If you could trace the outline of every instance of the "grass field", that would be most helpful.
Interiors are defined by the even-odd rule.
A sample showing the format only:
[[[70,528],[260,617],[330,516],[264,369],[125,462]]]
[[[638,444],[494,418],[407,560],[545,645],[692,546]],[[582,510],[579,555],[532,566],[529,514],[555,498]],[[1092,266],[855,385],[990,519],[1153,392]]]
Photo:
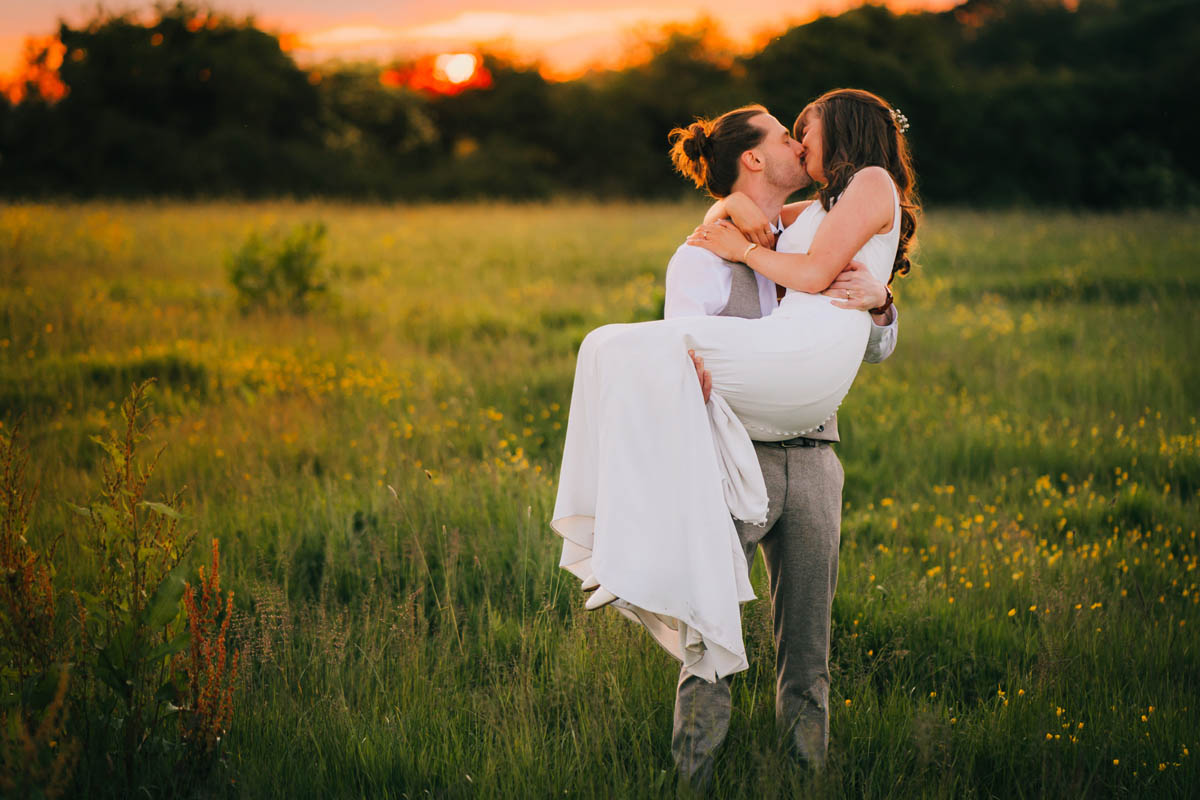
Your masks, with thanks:
[[[9,430],[21,415],[41,493],[30,528],[36,541],[79,528],[67,506],[93,493],[101,450],[88,438],[120,423],[115,410],[133,381],[153,376],[159,492],[188,486],[190,526],[221,541],[225,585],[236,591],[235,633],[247,657],[227,746],[228,767],[201,793],[251,797],[656,797],[670,794],[674,781],[669,748],[676,663],[613,610],[585,613],[576,583],[556,566],[560,541],[548,528],[576,346],[594,325],[656,316],[666,261],[702,210],[689,205],[483,205],[392,207],[325,204],[0,205],[0,419]],[[839,587],[833,613],[831,757],[825,774],[809,778],[780,760],[774,741],[774,681],[768,605],[757,600],[743,614],[752,667],[735,681],[733,726],[717,767],[718,793],[730,797],[1186,797],[1200,784],[1200,425],[1200,218],[1195,214],[976,213],[933,210],[920,233],[919,269],[898,283],[900,347],[886,364],[864,367],[839,416],[846,481]],[[327,223],[334,298],[308,315],[238,314],[223,263],[249,233],[311,220]],[[86,586],[93,570],[71,535],[59,549],[60,586]],[[760,560],[752,575],[761,598],[766,580]]]

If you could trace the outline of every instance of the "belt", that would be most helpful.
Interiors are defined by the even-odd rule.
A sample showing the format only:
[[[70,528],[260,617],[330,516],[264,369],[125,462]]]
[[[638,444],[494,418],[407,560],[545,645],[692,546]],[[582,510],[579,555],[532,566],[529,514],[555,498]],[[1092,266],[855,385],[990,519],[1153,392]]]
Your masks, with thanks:
[[[785,441],[765,442],[759,442],[760,444],[778,446],[783,448],[806,447],[815,447],[832,444],[826,440],[821,440],[804,437],[796,437]]]

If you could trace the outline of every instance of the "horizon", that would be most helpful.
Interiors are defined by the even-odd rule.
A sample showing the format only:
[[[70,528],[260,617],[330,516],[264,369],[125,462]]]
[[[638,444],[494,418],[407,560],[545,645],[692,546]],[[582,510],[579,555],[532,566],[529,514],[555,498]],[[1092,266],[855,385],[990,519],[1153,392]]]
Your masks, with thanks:
[[[623,67],[641,40],[668,26],[691,26],[710,19],[732,49],[749,50],[794,26],[868,4],[857,0],[765,0],[746,10],[713,0],[657,0],[650,4],[620,6],[598,3],[568,6],[548,0],[500,3],[495,0],[448,0],[434,7],[411,3],[382,8],[370,0],[347,0],[333,8],[318,0],[230,0],[201,7],[237,18],[253,17],[257,26],[287,40],[289,52],[299,64],[312,65],[329,61],[382,62],[464,50],[498,49],[525,63],[538,63],[548,78],[571,79],[595,68]],[[6,21],[0,36],[0,76],[19,70],[26,39],[53,35],[61,19],[76,27],[94,17],[101,6],[73,0],[53,0],[33,6],[13,0],[0,0],[0,17]],[[962,0],[888,0],[882,4],[896,12],[943,11],[961,4]],[[155,9],[149,2],[104,4],[105,11],[130,11],[147,20]]]

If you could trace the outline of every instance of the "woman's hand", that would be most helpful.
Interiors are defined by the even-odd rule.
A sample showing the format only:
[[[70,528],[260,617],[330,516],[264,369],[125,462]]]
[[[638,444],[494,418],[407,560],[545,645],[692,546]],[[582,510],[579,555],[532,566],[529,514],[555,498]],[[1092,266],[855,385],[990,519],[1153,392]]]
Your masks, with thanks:
[[[736,192],[725,198],[724,209],[733,223],[743,234],[748,239],[767,249],[774,249],[775,237],[771,223],[759,207],[747,195]]]
[[[868,310],[882,306],[886,301],[886,286],[876,279],[865,265],[856,261],[851,261],[835,278],[828,288],[820,293],[833,299],[833,305],[840,308],[858,310]]]
[[[742,257],[750,243],[733,224],[724,220],[713,223],[703,224],[695,229],[693,233],[687,240],[688,244],[704,248],[726,260],[736,262],[741,261]]]

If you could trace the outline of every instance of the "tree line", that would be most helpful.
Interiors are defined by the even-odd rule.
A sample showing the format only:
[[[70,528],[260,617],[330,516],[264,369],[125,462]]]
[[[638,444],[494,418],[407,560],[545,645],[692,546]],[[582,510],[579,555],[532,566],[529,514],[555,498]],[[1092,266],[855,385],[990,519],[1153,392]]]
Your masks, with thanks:
[[[245,20],[184,4],[160,6],[153,22],[102,11],[80,28],[61,23],[53,41],[31,55],[28,73],[0,99],[0,192],[10,197],[325,195],[376,199],[497,197],[534,198],[571,194],[605,197],[670,197],[689,191],[667,160],[667,133],[672,127],[749,102],[762,102],[788,126],[805,103],[831,87],[852,86],[877,92],[906,114],[923,196],[926,202],[984,204],[1028,203],[1088,207],[1193,205],[1200,201],[1200,159],[1193,141],[1200,126],[1200,4],[1189,0],[970,0],[947,12],[897,14],[874,4],[791,28],[750,54],[729,54],[711,22],[665,30],[639,62],[564,82],[549,81],[535,68],[495,54],[481,54],[492,80],[458,93],[438,94],[379,79],[386,65],[332,63],[316,69],[299,67],[276,37]]]

